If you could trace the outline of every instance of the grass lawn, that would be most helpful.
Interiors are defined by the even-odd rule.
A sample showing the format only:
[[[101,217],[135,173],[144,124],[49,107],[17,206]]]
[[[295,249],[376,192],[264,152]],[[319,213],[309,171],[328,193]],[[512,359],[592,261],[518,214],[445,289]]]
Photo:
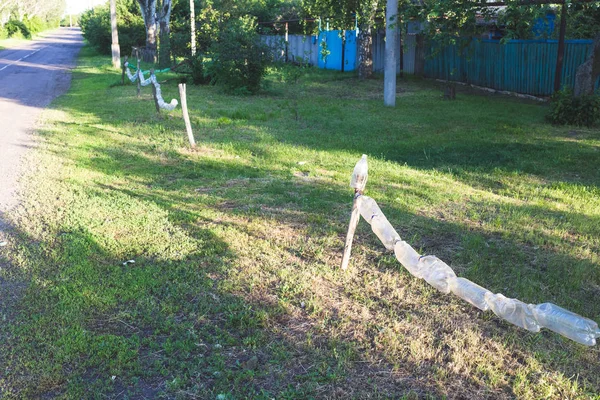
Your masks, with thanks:
[[[188,86],[188,104],[199,150],[188,150],[180,108],[156,117],[149,87],[138,100],[134,85],[117,86],[121,74],[85,48],[70,91],[45,112],[37,149],[30,153],[21,206],[9,216],[14,229],[0,255],[13,266],[0,270],[0,280],[22,288],[22,299],[11,313],[4,314],[0,332],[10,338],[0,351],[0,391],[7,398],[179,398],[183,399],[408,398],[600,398],[600,350],[577,344],[546,330],[536,335],[513,326],[450,295],[442,295],[424,281],[413,278],[381,244],[364,221],[359,224],[349,271],[339,270],[353,194],[348,185],[353,166],[363,153],[369,155],[370,171],[367,194],[376,199],[401,236],[423,254],[436,254],[461,275],[493,291],[531,303],[552,302],[599,322],[600,315],[600,130],[549,127],[544,121],[545,106],[508,98],[459,92],[456,102],[443,101],[435,83],[400,79],[397,108],[382,108],[382,80],[361,82],[348,74],[312,70],[296,85],[283,83],[275,72],[268,76],[271,86],[258,96],[230,96],[211,86]],[[175,75],[162,75],[165,101],[178,97]]]
[[[8,49],[19,46],[29,43],[33,40],[39,39],[44,37],[47,33],[51,32],[57,28],[52,29],[35,34],[32,39],[18,38],[14,38],[0,39],[0,50]]]

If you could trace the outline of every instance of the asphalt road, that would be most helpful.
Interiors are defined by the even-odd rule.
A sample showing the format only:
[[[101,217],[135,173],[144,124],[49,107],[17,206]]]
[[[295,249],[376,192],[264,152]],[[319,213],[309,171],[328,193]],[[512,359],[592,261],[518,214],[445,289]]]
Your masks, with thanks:
[[[0,51],[0,234],[3,229],[2,216],[10,211],[18,202],[17,195],[18,180],[22,166],[22,158],[26,151],[36,145],[32,133],[35,129],[37,121],[43,108],[49,105],[54,98],[62,94],[69,88],[71,80],[70,71],[75,65],[77,55],[83,43],[81,32],[76,28],[59,28],[42,38],[18,47]]]

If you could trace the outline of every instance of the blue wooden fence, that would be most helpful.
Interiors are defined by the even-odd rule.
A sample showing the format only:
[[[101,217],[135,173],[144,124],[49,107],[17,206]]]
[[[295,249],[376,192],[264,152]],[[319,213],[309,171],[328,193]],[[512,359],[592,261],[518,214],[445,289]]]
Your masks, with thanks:
[[[553,93],[558,44],[557,40],[513,40],[503,45],[498,40],[473,40],[467,48],[460,52],[458,46],[449,46],[425,59],[425,76],[433,78],[458,81],[496,89],[541,96],[547,96]],[[572,87],[575,81],[576,69],[590,56],[592,49],[592,40],[566,40],[565,45],[565,52],[562,76],[562,85]]]

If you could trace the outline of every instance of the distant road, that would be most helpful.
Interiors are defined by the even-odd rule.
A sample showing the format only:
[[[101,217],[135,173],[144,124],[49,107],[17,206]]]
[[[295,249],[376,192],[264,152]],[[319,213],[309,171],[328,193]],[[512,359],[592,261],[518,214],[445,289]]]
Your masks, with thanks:
[[[79,28],[60,28],[40,39],[15,48],[0,51],[0,217],[16,205],[15,192],[23,154],[35,144],[31,135],[41,111],[45,107],[56,97],[62,94],[69,88],[71,80],[70,71],[75,65],[77,55],[84,42]],[[0,219],[0,232],[2,229],[2,223]]]

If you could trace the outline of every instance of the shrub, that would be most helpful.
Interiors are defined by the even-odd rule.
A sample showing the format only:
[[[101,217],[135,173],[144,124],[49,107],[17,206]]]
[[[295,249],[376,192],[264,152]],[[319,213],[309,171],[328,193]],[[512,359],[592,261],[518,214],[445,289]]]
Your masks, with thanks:
[[[11,19],[6,23],[4,27],[9,37],[18,37],[27,38],[27,39],[31,38],[31,33],[25,24],[19,20]]]
[[[217,40],[212,43],[209,49],[211,61],[207,63],[207,73],[211,78],[211,83],[221,85],[228,91],[240,93],[257,93],[261,87],[261,82],[266,73],[266,69],[270,62],[268,48],[261,41],[259,36],[256,32],[256,25],[252,17],[242,17],[238,19],[232,19],[225,23],[218,35]]]
[[[0,40],[5,39],[8,37],[8,34],[6,30],[3,26],[0,25]]]
[[[571,89],[567,89],[555,92],[551,99],[550,108],[547,118],[552,124],[559,125],[571,125],[591,127],[600,123],[600,95],[591,95],[575,97]]]
[[[23,23],[26,27],[32,36],[46,29],[47,25],[45,21],[44,21],[40,18],[36,16],[32,16],[34,17],[26,17],[23,19]]]
[[[192,79],[194,84],[197,85],[210,83],[211,78],[206,75],[204,65],[204,59],[202,55],[197,56],[190,59],[190,66]]]

